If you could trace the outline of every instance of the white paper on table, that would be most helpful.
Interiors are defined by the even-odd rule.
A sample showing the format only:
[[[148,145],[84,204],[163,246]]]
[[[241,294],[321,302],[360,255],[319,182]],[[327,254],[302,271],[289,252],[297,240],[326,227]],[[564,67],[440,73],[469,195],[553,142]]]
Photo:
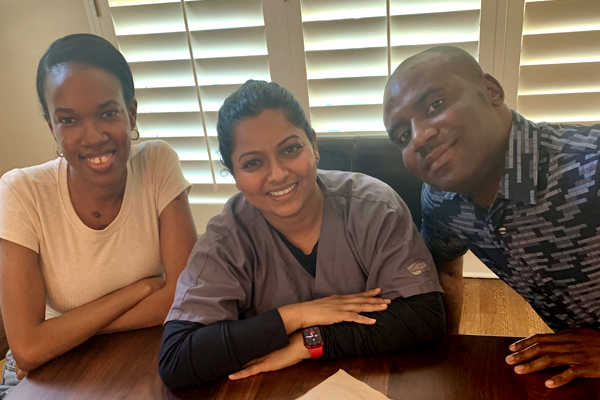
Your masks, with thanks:
[[[302,396],[295,400],[330,400],[334,399],[353,400],[391,400],[378,391],[375,390],[368,385],[356,379],[340,368],[338,372],[331,376]]]

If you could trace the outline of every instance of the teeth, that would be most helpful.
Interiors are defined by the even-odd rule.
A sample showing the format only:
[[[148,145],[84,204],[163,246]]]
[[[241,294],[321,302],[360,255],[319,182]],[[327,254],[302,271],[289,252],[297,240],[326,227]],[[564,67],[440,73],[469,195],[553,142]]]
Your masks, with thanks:
[[[106,162],[112,157],[113,153],[110,153],[99,157],[87,158],[87,160],[95,164],[105,163]]]
[[[296,184],[293,184],[293,185],[286,189],[281,191],[273,192],[269,192],[271,195],[276,196],[280,196],[288,193],[293,190],[296,186]]]

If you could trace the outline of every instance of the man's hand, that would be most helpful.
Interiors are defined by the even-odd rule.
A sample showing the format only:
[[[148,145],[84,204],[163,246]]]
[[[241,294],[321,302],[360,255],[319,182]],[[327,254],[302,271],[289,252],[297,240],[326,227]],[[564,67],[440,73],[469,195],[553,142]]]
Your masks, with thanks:
[[[578,377],[595,378],[600,378],[600,331],[588,328],[578,328],[580,329],[567,330],[553,334],[538,334],[512,344],[509,349],[515,352],[506,358],[507,364],[517,365],[514,369],[517,374],[525,374],[557,366],[570,366],[570,368],[546,381],[545,385],[550,388],[555,388],[563,385]]]
[[[245,365],[243,370],[230,375],[228,379],[235,380],[246,378],[264,372],[280,370],[296,364],[306,358],[310,358],[310,354],[304,345],[301,331],[290,335],[290,344],[283,348],[275,351],[263,357],[254,360]]]

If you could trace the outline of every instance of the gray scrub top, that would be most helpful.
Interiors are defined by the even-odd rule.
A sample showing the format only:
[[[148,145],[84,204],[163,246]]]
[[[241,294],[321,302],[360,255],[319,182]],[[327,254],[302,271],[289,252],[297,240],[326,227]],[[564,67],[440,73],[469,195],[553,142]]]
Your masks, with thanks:
[[[225,205],[223,211],[209,221],[206,232],[198,240],[178,281],[173,305],[165,321],[182,320],[202,323],[206,325],[220,321],[251,317],[285,305],[308,301],[336,294],[352,294],[379,287],[383,298],[407,297],[430,292],[442,292],[432,258],[410,215],[410,211],[395,191],[381,181],[363,174],[335,171],[318,170],[318,183],[324,194],[323,218],[317,256],[316,277],[311,276],[294,257],[278,235],[258,210],[247,201],[241,193],[234,195]]]

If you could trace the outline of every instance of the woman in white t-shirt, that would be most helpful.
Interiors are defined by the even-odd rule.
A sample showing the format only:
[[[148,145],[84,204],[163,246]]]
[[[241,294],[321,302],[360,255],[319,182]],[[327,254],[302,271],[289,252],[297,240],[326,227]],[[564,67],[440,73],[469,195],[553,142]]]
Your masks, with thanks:
[[[131,146],[132,132],[139,137],[136,127],[137,104],[131,71],[123,56],[107,41],[95,35],[79,34],[56,40],[42,58],[38,66],[37,89],[45,118],[56,142],[58,158],[41,165],[10,171],[0,179],[0,304],[8,341],[16,364],[8,356],[3,385],[12,367],[20,380],[30,371],[73,348],[95,334],[127,330],[159,325],[164,321],[173,300],[177,279],[184,267],[197,237],[188,201],[189,183],[184,179],[177,155],[166,142],[150,141]]]

